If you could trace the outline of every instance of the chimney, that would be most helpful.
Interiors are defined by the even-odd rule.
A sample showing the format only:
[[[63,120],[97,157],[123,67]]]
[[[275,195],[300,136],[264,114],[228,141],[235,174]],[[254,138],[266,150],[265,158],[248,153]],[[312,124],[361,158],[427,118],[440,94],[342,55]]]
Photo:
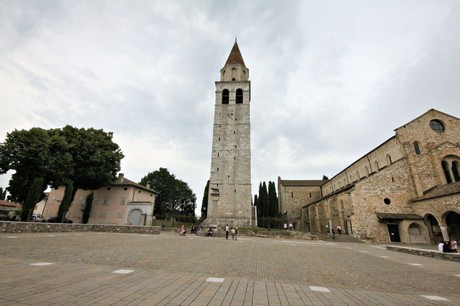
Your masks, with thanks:
[[[150,182],[147,182],[147,187],[146,185],[147,189],[150,189],[150,184],[151,186]]]
[[[124,173],[119,173],[118,175],[117,182],[122,183],[123,183],[124,179]]]

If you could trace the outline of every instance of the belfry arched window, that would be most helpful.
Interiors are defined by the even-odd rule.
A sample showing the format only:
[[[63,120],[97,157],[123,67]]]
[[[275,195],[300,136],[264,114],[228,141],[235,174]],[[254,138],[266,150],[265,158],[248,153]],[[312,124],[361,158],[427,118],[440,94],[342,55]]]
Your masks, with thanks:
[[[456,156],[450,155],[452,156],[447,156],[442,160],[441,164],[445,177],[447,184],[452,183],[460,181],[460,159]]]
[[[222,93],[222,104],[229,104],[229,91],[228,89],[224,89]]]
[[[242,104],[243,102],[243,90],[239,88],[239,89],[236,90],[236,104]]]

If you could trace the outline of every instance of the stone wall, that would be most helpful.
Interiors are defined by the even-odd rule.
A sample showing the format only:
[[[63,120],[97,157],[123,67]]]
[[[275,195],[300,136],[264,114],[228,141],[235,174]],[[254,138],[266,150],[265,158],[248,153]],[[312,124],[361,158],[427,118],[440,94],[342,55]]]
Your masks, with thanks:
[[[26,222],[20,222],[0,221],[1,233],[20,233],[43,232],[108,232],[129,233],[152,234],[160,234],[161,230],[161,226],[140,226],[118,225],[83,224],[74,224],[52,223]]]

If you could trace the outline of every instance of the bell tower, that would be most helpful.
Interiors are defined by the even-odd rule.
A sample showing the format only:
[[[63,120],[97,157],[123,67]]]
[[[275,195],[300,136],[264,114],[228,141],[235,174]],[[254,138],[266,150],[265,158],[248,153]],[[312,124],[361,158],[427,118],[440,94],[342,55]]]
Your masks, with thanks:
[[[216,90],[211,163],[210,182],[206,225],[214,227],[222,227],[228,224],[232,226],[250,226],[252,221],[251,166],[250,133],[250,110],[251,90],[249,78],[249,69],[246,67],[236,40],[224,66],[220,71],[220,81],[215,82]]]

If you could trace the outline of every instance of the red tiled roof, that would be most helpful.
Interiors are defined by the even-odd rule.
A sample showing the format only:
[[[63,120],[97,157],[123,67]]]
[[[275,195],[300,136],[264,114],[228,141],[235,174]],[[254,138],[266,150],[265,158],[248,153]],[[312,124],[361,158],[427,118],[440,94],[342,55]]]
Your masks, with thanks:
[[[235,42],[227,60],[225,65],[234,64],[240,64],[245,67],[246,67],[240,51],[238,45],[236,41]]]
[[[8,207],[19,208],[22,206],[18,203],[17,203],[9,201],[0,200],[0,206],[4,207]]]

